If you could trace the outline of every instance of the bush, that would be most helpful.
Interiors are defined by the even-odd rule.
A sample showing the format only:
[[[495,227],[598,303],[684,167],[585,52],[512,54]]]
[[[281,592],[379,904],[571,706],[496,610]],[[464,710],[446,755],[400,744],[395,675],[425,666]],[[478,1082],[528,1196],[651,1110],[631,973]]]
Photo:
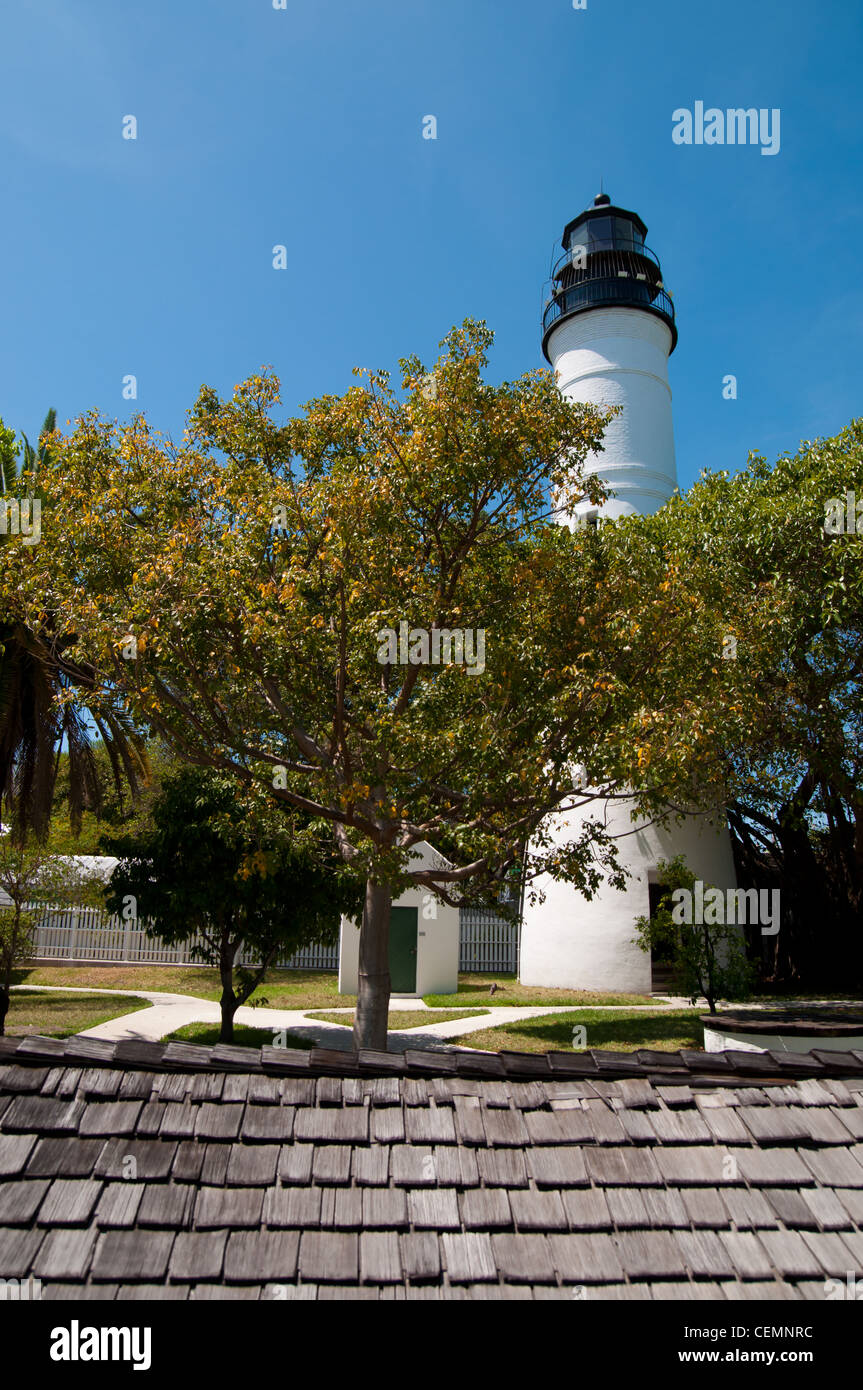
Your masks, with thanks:
[[[682,856],[676,856],[672,861],[659,861],[659,880],[664,890],[654,917],[639,917],[636,922],[636,941],[644,952],[670,946],[674,987],[694,1004],[699,996],[706,997],[711,1013],[715,1012],[717,999],[742,1000],[752,992],[755,972],[746,956],[743,934],[734,924],[683,921],[680,909],[686,893],[692,894],[696,880]]]

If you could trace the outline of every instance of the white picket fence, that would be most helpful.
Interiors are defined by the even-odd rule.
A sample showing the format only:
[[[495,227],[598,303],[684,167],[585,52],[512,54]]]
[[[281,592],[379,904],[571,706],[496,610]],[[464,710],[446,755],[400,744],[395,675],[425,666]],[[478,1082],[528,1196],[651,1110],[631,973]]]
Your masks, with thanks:
[[[82,907],[59,910],[42,907],[33,909],[35,920],[33,959],[48,962],[76,961],[92,963],[143,964],[188,964],[201,963],[191,940],[174,946],[148,934],[140,922],[123,920],[94,907]],[[470,908],[461,910],[459,971],[477,973],[518,973],[518,928],[487,909]],[[276,962],[281,968],[314,970],[338,970],[339,950],[337,943],[330,946],[318,944],[304,948],[291,957]],[[254,957],[242,952],[241,964],[254,964]]]
[[[94,907],[79,907],[62,910],[44,909],[33,912],[38,921],[33,934],[33,957],[41,961],[67,961],[117,963],[193,964],[202,962],[192,939],[174,946],[148,934],[141,922],[124,920]],[[283,968],[334,970],[338,968],[338,944],[332,946],[314,945],[304,948],[294,956],[276,963]],[[255,964],[255,956],[241,951],[240,964]]]
[[[460,952],[459,971],[470,973],[505,973],[518,974],[518,943],[519,931],[517,923],[508,922],[489,909],[475,908],[462,908],[460,914]]]

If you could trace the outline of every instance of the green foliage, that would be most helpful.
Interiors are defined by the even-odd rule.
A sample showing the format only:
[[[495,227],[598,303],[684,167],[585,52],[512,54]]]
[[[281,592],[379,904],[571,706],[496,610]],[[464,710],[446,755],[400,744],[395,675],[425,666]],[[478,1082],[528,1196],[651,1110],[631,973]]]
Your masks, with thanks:
[[[250,793],[329,822],[345,861],[395,894],[412,881],[442,894],[492,894],[514,867],[571,881],[589,897],[603,878],[622,884],[613,845],[599,820],[577,828],[562,847],[547,832],[549,811],[587,808],[574,767],[603,795],[636,788],[636,810],[666,819],[696,810],[821,819],[838,826],[831,842],[851,917],[863,904],[863,782],[859,652],[863,643],[862,534],[825,535],[825,506],[851,488],[863,497],[863,422],[770,465],[756,455],[739,475],[705,474],[691,491],[652,515],[573,533],[555,522],[548,497],[565,513],[598,484],[583,471],[588,454],[600,446],[606,414],[564,400],[548,371],[491,386],[484,377],[491,336],[485,324],[468,321],[446,337],[434,368],[407,357],[395,387],[386,372],[361,372],[349,392],[313,399],[295,419],[278,421],[279,383],[271,373],[252,376],[227,400],[203,386],[181,444],[168,442],[141,416],[124,427],[89,413],[66,438],[55,436],[38,472],[53,516],[50,545],[0,548],[0,591],[36,631],[42,613],[63,614],[62,636],[97,675],[103,698],[122,698],[139,728],[155,729],[185,760],[232,774]],[[381,660],[379,633],[403,622],[416,631],[458,629],[486,633],[485,669]],[[426,839],[456,862],[411,875],[408,852]],[[137,640],[134,660],[123,654],[129,633]],[[726,638],[736,639],[736,660],[724,656]],[[384,955],[366,976],[385,977]],[[381,923],[364,937],[386,941]]]
[[[683,801],[687,773],[693,790],[709,788],[715,805],[729,808],[738,862],[748,882],[782,889],[783,916],[774,965],[776,977],[814,983],[841,960],[843,980],[863,982],[863,696],[863,508],[852,504],[863,502],[863,420],[855,420],[835,438],[807,441],[772,464],[754,454],[740,473],[704,473],[692,489],[652,516],[631,518],[617,527],[602,527],[599,541],[611,576],[631,574],[663,603],[674,657],[668,671],[679,697],[672,719],[650,703],[644,708],[642,737],[633,723],[633,746],[643,742],[643,781],[655,790],[657,801]],[[837,502],[847,524],[838,535],[824,528]],[[633,600],[621,589],[621,614],[633,611]],[[824,951],[823,932],[830,933],[832,949]],[[676,762],[678,778],[668,777]]]
[[[59,857],[47,847],[27,841],[26,837],[14,834],[15,825],[0,835],[0,887],[11,900],[11,905],[0,909],[0,1035],[4,1030],[4,1022],[10,1003],[10,983],[15,964],[29,955],[35,919],[29,909],[40,904],[63,905],[86,900],[88,893],[101,891],[92,888],[84,870],[73,862]]]
[[[28,958],[32,944],[32,934],[35,924],[35,919],[31,913],[24,911],[16,912],[15,907],[1,907],[0,912],[0,972],[5,980],[11,973],[16,962]]]
[[[234,778],[202,769],[186,768],[166,776],[152,809],[153,828],[136,836],[105,837],[104,850],[121,858],[106,894],[109,911],[141,919],[149,932],[172,944],[200,937],[199,957],[221,969],[224,1007],[230,1015],[250,995],[273,959],[315,942],[333,942],[341,914],[361,911],[362,887],[341,860],[332,842],[305,818],[287,816],[259,799],[244,797]],[[236,966],[236,959],[243,945],[260,963],[256,970]]]
[[[107,755],[111,781],[119,788],[125,781],[134,795],[146,773],[141,734],[110,690],[97,690],[93,665],[71,653],[77,641],[40,583],[38,553],[45,548],[40,519],[36,544],[21,543],[20,537],[0,533],[0,797],[15,803],[16,833],[47,838],[60,752],[64,749],[68,768],[68,810],[72,836],[79,833],[85,809],[99,810],[104,783],[93,748],[99,742]],[[55,410],[47,413],[36,449],[23,434],[20,466],[15,434],[0,423],[0,484],[3,496],[32,499],[33,512],[44,513],[50,501],[42,483],[54,461]]]
[[[430,392],[423,363],[405,358],[398,390],[384,372],[369,372],[343,396],[322,396],[286,425],[273,420],[279,384],[270,374],[251,378],[227,401],[203,387],[182,447],[169,446],[142,418],[122,428],[88,415],[53,454],[49,469],[54,528],[43,581],[75,616],[80,646],[135,713],[190,761],[217,767],[286,804],[330,821],[346,859],[396,892],[412,880],[408,852],[419,840],[439,841],[456,861],[458,884],[494,891],[548,811],[571,791],[569,764],[586,747],[600,746],[617,712],[591,633],[574,626],[569,615],[605,605],[591,564],[579,564],[575,538],[549,514],[549,489],[563,509],[599,484],[581,471],[584,458],[600,441],[605,416],[561,397],[551,372],[533,372],[516,382],[490,386],[483,378],[491,336],[485,325],[468,322],[445,338]],[[427,632],[443,629],[488,632],[487,667],[472,674],[463,664],[405,665],[379,660],[379,631],[403,621]],[[572,877],[590,893],[613,863],[612,850],[598,825],[564,848],[536,846],[532,871]],[[444,868],[426,870],[422,882],[445,893],[454,881]],[[137,657],[123,658],[123,636],[136,635]]]
[[[67,854],[99,854],[104,835],[138,836],[153,828],[152,810],[165,776],[178,770],[183,765],[159,739],[149,739],[142,750],[148,771],[132,797],[127,784],[114,782],[109,754],[103,742],[97,738],[90,746],[97,777],[103,791],[94,806],[83,809],[78,822],[74,824],[70,801],[70,765],[68,753],[61,751],[57,760],[57,772],[53,795],[50,836],[52,846]]]
[[[741,1000],[750,995],[754,982],[754,972],[746,956],[745,943],[740,930],[732,924],[685,923],[678,905],[683,901],[678,890],[691,894],[696,881],[683,856],[677,855],[670,861],[660,861],[658,867],[659,881],[664,890],[653,917],[642,916],[636,920],[636,942],[646,952],[670,948],[675,989],[694,1003],[699,996],[706,997],[711,1012],[715,1012],[717,999]]]

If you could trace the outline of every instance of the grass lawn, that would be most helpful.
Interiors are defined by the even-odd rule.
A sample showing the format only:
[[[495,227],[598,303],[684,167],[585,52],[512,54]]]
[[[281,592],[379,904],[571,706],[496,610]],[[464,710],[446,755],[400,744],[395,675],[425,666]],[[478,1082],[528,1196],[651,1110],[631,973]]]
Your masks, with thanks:
[[[527,1052],[572,1051],[572,1031],[576,1024],[585,1025],[587,1048],[628,1051],[638,1048],[674,1051],[680,1048],[703,1051],[703,1030],[698,1020],[701,1009],[660,1012],[647,1011],[582,1011],[537,1018],[472,1033],[459,1040],[459,1046],[491,1051],[509,1050]]]
[[[702,1028],[698,1022],[699,1010],[684,1010],[661,1013],[625,1010],[604,1012],[581,1010],[570,1014],[550,1016],[471,1033],[459,1040],[459,1045],[487,1051],[507,1050],[529,1052],[572,1051],[572,1029],[577,1022],[587,1029],[587,1047],[628,1051],[639,1047],[672,1051],[681,1048],[701,1050],[703,1046]],[[216,1024],[194,1023],[171,1033],[165,1040],[181,1040],[211,1046],[219,1041],[219,1030]],[[235,1044],[252,1047],[273,1044],[273,1030],[236,1025]],[[390,1030],[419,1026],[417,1012],[390,1014]],[[288,1033],[288,1047],[307,1049],[314,1045],[311,1041]],[[322,1015],[330,1021],[339,1022],[348,1016]],[[460,1017],[474,1016],[469,1012],[453,1011]],[[346,1040],[350,1037],[348,1024],[344,1029]]]
[[[13,984],[36,984],[103,989],[138,989],[190,995],[216,1001],[222,993],[215,968],[206,966],[110,965],[23,966],[14,971]],[[522,986],[510,975],[460,973],[458,994],[428,995],[423,1000],[429,1007],[483,1007],[533,1005],[587,1006],[597,1004],[628,1006],[653,1003],[649,996],[628,995]],[[355,996],[338,994],[338,974],[329,971],[275,970],[250,999],[267,1002],[273,1008],[322,1010],[356,1006]],[[493,996],[488,993],[492,983],[499,987]]]
[[[103,989],[132,989],[184,994],[215,1001],[220,998],[221,988],[215,968],[206,966],[162,966],[149,964],[112,966],[78,964],[66,966],[20,966],[13,974],[13,984],[36,984]],[[263,985],[250,996],[251,1000],[266,1001],[273,1008],[297,1009],[356,1006],[355,996],[338,994],[338,975],[331,971],[273,970]]]
[[[204,1046],[214,1045],[220,1041],[220,1030],[218,1024],[200,1022],[186,1025],[165,1036],[162,1041],[185,1041]],[[258,1048],[265,1045],[272,1046],[275,1030],[271,1028],[264,1029],[234,1024],[234,1045]],[[312,1041],[287,1033],[286,1044],[288,1048],[309,1050],[315,1045]]]
[[[423,996],[423,1002],[432,1007],[447,1007],[457,998],[460,1003],[484,1007],[546,1005],[561,1006],[618,1005],[622,1007],[655,1002],[648,996],[523,986],[513,976],[505,975],[463,973],[459,975],[458,995],[447,994]],[[488,994],[491,984],[499,986],[494,995]]]
[[[11,1006],[6,1018],[6,1035],[11,1036],[42,1035],[64,1038],[122,1015],[150,1007],[147,1002],[130,996],[109,998],[100,995],[47,993],[39,991],[13,990],[11,996]]]
[[[466,1018],[474,1018],[484,1010],[473,1009],[471,1010],[448,1010],[444,1012],[431,1014],[420,1011],[391,1011],[388,1016],[388,1030],[392,1031],[420,1027],[424,1024],[439,1023]],[[316,1012],[312,1017],[325,1021],[352,1027],[354,1019],[354,1014],[341,1014],[326,1012]]]

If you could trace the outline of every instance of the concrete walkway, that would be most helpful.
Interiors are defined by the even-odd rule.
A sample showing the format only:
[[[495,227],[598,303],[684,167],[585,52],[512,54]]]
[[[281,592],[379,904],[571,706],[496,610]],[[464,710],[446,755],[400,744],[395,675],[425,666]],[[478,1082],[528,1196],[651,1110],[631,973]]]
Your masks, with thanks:
[[[18,989],[134,997],[144,1001],[144,1007],[83,1031],[81,1036],[117,1041],[123,1039],[158,1040],[188,1024],[200,1022],[217,1024],[220,1019],[219,1003],[192,996],[162,992],[130,990],[106,990],[80,987],[24,985],[12,987]],[[625,1007],[620,1005],[550,1006],[493,1006],[474,1016],[434,1023],[434,1015],[458,1008],[456,995],[452,1006],[429,1008],[419,998],[391,998],[390,1012],[416,1012],[423,1015],[422,1025],[389,1033],[389,1049],[401,1052],[410,1048],[447,1047],[449,1040],[471,1033],[532,1018],[589,1009],[607,1010]],[[350,1028],[308,1017],[313,1012],[343,1012],[350,1017],[353,1008],[294,1010],[243,1007],[235,1013],[235,1023],[278,1033],[285,1030],[316,1043],[348,1051],[353,1045]],[[653,1004],[630,1007],[674,1010],[689,1002],[664,997]]]

